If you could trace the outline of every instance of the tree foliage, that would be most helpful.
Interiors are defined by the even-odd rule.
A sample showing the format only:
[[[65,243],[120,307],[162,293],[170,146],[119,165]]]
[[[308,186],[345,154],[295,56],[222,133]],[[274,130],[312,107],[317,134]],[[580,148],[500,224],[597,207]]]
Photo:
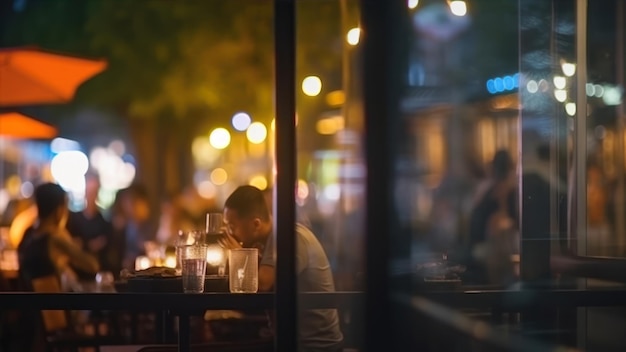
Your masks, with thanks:
[[[111,0],[72,0],[38,1],[32,0],[24,11],[9,18],[2,41],[3,46],[36,45],[44,48],[91,57],[104,57],[110,62],[107,70],[84,84],[75,100],[74,105],[97,105],[116,108],[120,112],[132,118],[158,118],[171,123],[173,119],[212,118],[218,121],[227,119],[237,110],[245,110],[268,123],[273,111],[273,2],[269,0],[240,1],[202,0],[139,0],[133,1]],[[339,65],[341,52],[338,48],[338,5],[334,2],[305,2],[298,8],[298,70],[302,72],[322,72],[332,76]]]

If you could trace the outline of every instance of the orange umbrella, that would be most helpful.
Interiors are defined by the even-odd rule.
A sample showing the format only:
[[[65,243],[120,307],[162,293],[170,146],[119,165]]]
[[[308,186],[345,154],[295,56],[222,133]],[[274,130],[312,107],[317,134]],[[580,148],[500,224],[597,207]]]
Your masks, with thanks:
[[[107,64],[105,60],[93,60],[71,56],[62,55],[33,48],[6,48],[0,50],[0,106],[12,106],[51,103],[65,103],[71,101],[77,89],[84,81],[101,72],[106,68]]]
[[[0,116],[0,137],[20,138],[31,139],[47,139],[54,138],[57,134],[57,129],[54,127],[25,115],[17,112],[1,113]]]

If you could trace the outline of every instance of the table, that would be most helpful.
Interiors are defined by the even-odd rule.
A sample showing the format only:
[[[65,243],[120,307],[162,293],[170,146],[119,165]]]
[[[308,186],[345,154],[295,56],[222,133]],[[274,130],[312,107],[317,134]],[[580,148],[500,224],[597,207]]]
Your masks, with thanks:
[[[179,334],[178,345],[179,351],[185,352],[190,350],[190,334],[189,317],[195,315],[202,315],[207,310],[219,310],[274,309],[274,293],[237,294],[227,293],[133,293],[129,292],[117,293],[44,293],[22,292],[0,292],[0,310],[10,309],[31,310],[53,309],[68,310],[123,310],[134,311],[159,309],[164,311],[168,310],[179,317]],[[332,308],[352,306],[364,303],[365,296],[363,292],[341,292],[323,293],[301,293],[298,297],[304,308]]]

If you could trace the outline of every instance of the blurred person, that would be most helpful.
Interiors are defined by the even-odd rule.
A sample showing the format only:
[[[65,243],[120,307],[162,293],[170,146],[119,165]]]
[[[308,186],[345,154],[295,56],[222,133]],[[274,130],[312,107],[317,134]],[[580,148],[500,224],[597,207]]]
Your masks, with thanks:
[[[205,229],[206,213],[217,212],[221,212],[221,210],[217,207],[215,199],[202,197],[198,192],[197,188],[193,185],[188,185],[175,200],[174,204],[176,217],[178,224],[180,230],[190,230]]]
[[[116,278],[119,278],[120,273],[124,266],[125,238],[125,231],[129,215],[127,214],[123,205],[129,201],[125,199],[129,196],[128,189],[121,189],[116,192],[113,203],[109,210],[109,216],[108,216],[111,226],[111,237],[108,244],[107,253],[107,259],[111,265],[111,270]],[[129,269],[134,269],[134,264],[133,267],[129,267]]]
[[[271,213],[268,208],[263,192],[254,186],[239,186],[227,199],[224,206],[224,219],[228,235],[224,245],[229,248],[252,247],[260,248],[260,257],[258,275],[258,285],[259,291],[270,291],[274,289],[276,274],[275,270],[276,262],[275,250],[273,242],[273,230]],[[312,232],[301,224],[297,222],[294,234],[296,238],[296,256],[298,289],[302,292],[331,292],[335,291],[332,271],[325,252],[320,243]],[[299,351],[303,352],[322,351],[327,352],[342,351],[343,336],[340,329],[337,310],[333,309],[300,310],[298,336]]]
[[[478,284],[507,284],[512,283],[515,275],[510,256],[516,251],[514,243],[517,239],[518,222],[517,199],[517,189],[514,168],[514,164],[509,152],[505,150],[497,150],[491,163],[490,177],[478,186],[470,217],[469,232],[469,249],[468,278]]]
[[[524,215],[521,225],[522,231],[520,241],[520,251],[524,252],[525,259],[521,261],[521,272],[522,280],[528,284],[543,287],[551,283],[552,275],[550,266],[551,248],[552,239],[562,243],[567,237],[567,208],[567,186],[557,174],[551,171],[551,147],[547,142],[538,141],[535,147],[534,155],[530,155],[524,166],[522,177],[522,186],[524,190],[524,198],[522,202]],[[556,215],[550,207],[550,203],[555,203]],[[561,247],[561,252],[566,248]]]
[[[110,270],[112,269],[107,257],[107,249],[112,233],[112,227],[110,222],[104,218],[97,204],[98,193],[100,189],[100,183],[97,176],[90,174],[86,176],[85,197],[85,207],[82,211],[76,212],[70,212],[66,227],[69,232],[82,247],[86,251],[97,257],[101,266],[104,270]]]
[[[156,226],[152,223],[150,209],[149,196],[146,189],[140,184],[133,184],[126,189],[118,193],[119,201],[117,201],[115,218],[112,220],[117,233],[116,236],[122,248],[122,268],[134,269],[135,259],[141,255],[145,255],[145,242],[154,240],[156,235]]]
[[[100,267],[96,258],[82,250],[72,239],[66,228],[66,223],[69,215],[67,194],[59,185],[51,183],[45,183],[36,187],[34,195],[38,214],[36,223],[27,229],[18,247],[19,273],[21,281],[27,285],[34,279],[51,275],[55,275],[62,279],[76,280],[75,269],[94,275],[98,272]]]
[[[172,194],[161,201],[160,210],[156,235],[156,239],[160,244],[171,245],[176,241],[177,235],[180,231],[185,232],[196,230],[201,230],[205,229],[206,213],[221,212],[221,209],[216,208],[215,199],[202,197],[194,186],[188,186],[178,195]]]

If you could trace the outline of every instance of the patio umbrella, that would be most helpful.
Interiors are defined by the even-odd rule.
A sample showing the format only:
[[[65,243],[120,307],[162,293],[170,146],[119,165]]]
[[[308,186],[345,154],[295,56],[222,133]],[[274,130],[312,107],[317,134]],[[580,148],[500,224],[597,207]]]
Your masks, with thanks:
[[[59,54],[46,51],[35,48],[2,48],[0,52],[0,106],[12,106],[53,103],[66,103],[72,100],[77,89],[84,81],[101,72],[106,68],[107,64],[106,60],[94,60]]]
[[[10,112],[6,113],[0,113],[0,137],[4,137],[26,139],[47,139],[54,138],[57,134],[57,129],[54,127],[23,114],[15,112]]]

